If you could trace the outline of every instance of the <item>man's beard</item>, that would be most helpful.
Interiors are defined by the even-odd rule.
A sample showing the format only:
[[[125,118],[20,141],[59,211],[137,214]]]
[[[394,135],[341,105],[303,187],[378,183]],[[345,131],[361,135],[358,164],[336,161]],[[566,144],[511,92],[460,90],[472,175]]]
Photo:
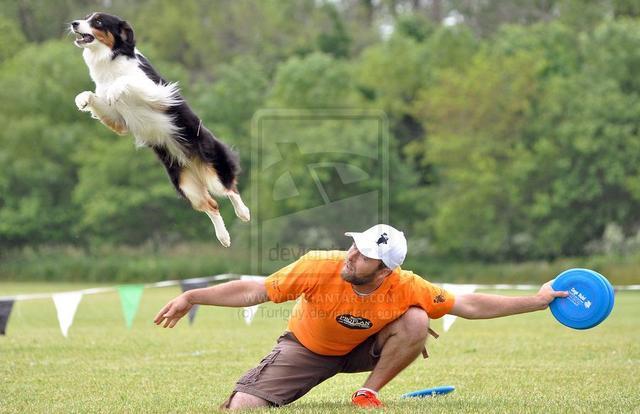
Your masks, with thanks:
[[[371,275],[368,277],[363,277],[359,278],[356,276],[342,273],[341,275],[343,279],[347,282],[357,286],[363,285],[369,283],[373,280],[375,275]]]

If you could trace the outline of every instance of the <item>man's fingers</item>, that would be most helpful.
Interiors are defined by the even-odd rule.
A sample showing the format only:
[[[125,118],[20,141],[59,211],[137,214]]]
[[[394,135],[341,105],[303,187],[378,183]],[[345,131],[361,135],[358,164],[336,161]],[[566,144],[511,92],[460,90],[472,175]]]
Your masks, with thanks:
[[[164,318],[165,314],[170,307],[171,306],[171,302],[169,303],[168,303],[160,310],[156,316],[155,315],[154,321],[157,325],[161,323]]]
[[[178,298],[176,298],[165,305],[157,314],[154,319],[154,323],[159,326],[166,328],[173,328],[180,319],[185,315],[187,311],[191,306]]]
[[[182,317],[167,317],[164,322],[163,328],[173,328],[181,318]]]

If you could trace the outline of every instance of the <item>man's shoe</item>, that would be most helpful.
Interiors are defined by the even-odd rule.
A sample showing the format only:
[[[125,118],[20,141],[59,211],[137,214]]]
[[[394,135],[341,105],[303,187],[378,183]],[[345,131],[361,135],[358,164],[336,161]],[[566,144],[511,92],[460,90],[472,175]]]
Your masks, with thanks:
[[[363,408],[373,408],[382,407],[383,404],[377,397],[374,393],[368,390],[362,390],[362,389],[355,392],[352,396],[352,403],[356,406]]]

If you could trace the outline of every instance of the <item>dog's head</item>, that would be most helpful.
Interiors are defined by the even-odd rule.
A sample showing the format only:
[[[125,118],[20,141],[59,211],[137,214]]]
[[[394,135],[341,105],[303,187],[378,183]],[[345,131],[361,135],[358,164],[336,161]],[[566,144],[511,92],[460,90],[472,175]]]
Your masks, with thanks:
[[[112,51],[114,57],[119,55],[134,56],[135,42],[134,33],[132,27],[125,21],[116,16],[98,12],[90,14],[83,19],[73,21],[70,25],[70,29],[76,36],[75,43],[78,47],[91,49],[96,51],[108,49]]]

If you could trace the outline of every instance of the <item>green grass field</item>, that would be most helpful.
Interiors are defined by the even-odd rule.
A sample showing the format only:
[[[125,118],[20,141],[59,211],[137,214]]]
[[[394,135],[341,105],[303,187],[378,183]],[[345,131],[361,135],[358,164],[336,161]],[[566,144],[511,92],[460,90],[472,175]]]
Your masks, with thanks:
[[[213,412],[230,392],[236,379],[260,360],[272,347],[276,338],[285,328],[288,305],[267,305],[262,307],[251,326],[246,326],[238,309],[201,307],[192,327],[185,319],[173,330],[157,328],[152,322],[153,316],[166,301],[179,293],[178,288],[145,289],[133,329],[125,329],[118,293],[86,295],[80,304],[68,338],[61,335],[51,299],[16,302],[4,337],[0,337],[0,412]],[[458,320],[447,334],[442,332],[440,320],[431,325],[443,335],[429,345],[430,359],[416,361],[382,391],[381,396],[387,407],[385,412],[477,413],[490,412],[535,413],[599,412],[616,413],[640,412],[640,292],[620,292],[611,316],[602,325],[587,331],[574,331],[559,325],[548,311],[488,321]],[[281,412],[353,412],[349,402],[350,394],[364,382],[366,374],[342,374],[327,381]],[[0,296],[21,293],[51,292],[92,287],[84,285],[0,283]],[[454,385],[458,389],[450,395],[433,399],[406,401],[399,398],[402,393],[436,385]]]

